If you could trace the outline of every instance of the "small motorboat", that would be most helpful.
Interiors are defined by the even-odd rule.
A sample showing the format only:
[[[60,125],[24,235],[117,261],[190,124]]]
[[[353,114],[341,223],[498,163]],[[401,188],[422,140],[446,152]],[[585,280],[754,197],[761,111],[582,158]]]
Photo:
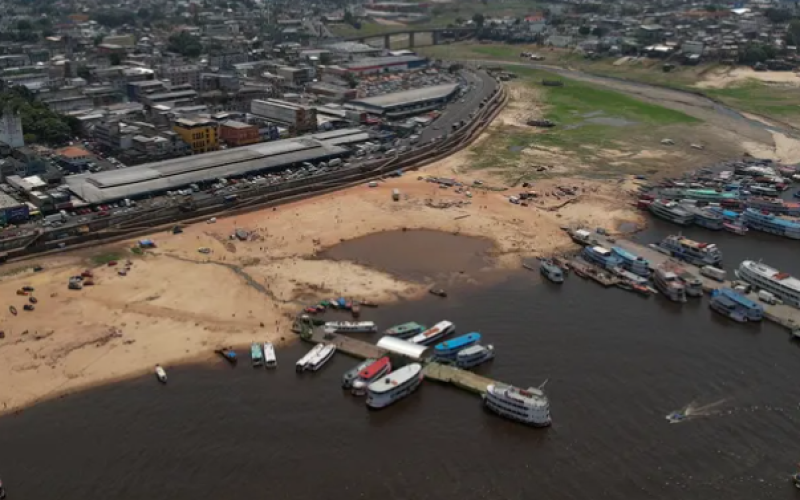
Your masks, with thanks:
[[[682,421],[686,419],[687,417],[684,413],[677,411],[679,412],[674,412],[666,416],[666,419],[671,423],[677,423]]]
[[[23,285],[22,290],[26,292],[31,292],[35,291],[34,287],[30,286],[24,286]]]
[[[447,293],[444,289],[438,288],[434,288],[429,290],[430,293],[437,296],[445,298],[446,296],[447,298]]]
[[[744,225],[740,223],[723,222],[723,228],[727,231],[731,232],[738,235],[744,235],[748,232],[748,228]]]
[[[366,300],[361,300],[360,299],[359,304],[364,307],[369,307],[374,308],[378,307],[378,304],[374,302]]]
[[[35,309],[34,305],[30,304],[25,304],[23,307],[24,310],[27,311],[32,311]]]
[[[9,306],[9,311],[10,311],[12,315],[16,316],[18,313],[17,309],[13,306]]]
[[[36,304],[38,301],[39,300],[35,297],[31,296],[30,298],[29,296],[29,302],[33,304]]]
[[[305,308],[304,308],[303,312],[309,314],[317,314],[318,311],[316,307],[314,306],[309,306]]]
[[[160,365],[156,365],[155,368],[155,373],[158,380],[160,382],[163,384],[167,384],[167,375],[164,369]]]
[[[800,489],[800,472],[795,472],[791,477],[792,481],[794,485],[797,489]],[[0,487],[0,498],[2,498],[2,491]]]
[[[800,198],[800,190],[793,193],[793,197],[798,198]]]
[[[215,350],[215,354],[216,353],[223,357],[225,360],[234,365],[237,363],[238,359],[236,354],[234,350],[230,348],[223,348]]]
[[[361,312],[360,307],[361,307],[359,303],[355,302],[354,302],[351,307],[351,313],[354,318],[355,318],[359,317]]]
[[[6,492],[2,482],[2,480],[0,480],[0,499],[2,499],[6,498]]]

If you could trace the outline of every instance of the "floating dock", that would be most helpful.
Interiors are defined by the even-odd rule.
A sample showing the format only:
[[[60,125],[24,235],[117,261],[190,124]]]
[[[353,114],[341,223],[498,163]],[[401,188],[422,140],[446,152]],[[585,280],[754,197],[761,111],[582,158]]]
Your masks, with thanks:
[[[358,359],[379,358],[386,355],[395,355],[364,340],[354,338],[341,334],[325,332],[323,327],[308,327],[303,329],[301,336],[303,340],[313,343],[328,343],[336,345],[338,351]],[[425,378],[452,385],[470,392],[481,395],[486,392],[488,385],[499,382],[466,370],[432,361],[421,361],[424,365],[423,373]]]
[[[703,287],[706,292],[715,289],[727,287],[733,288],[730,279],[722,282],[711,279],[700,274],[698,267],[671,257],[651,247],[623,239],[616,239],[593,232],[585,244],[599,245],[609,248],[616,246],[647,259],[654,268],[670,260],[678,262],[689,271],[696,275],[703,283]],[[759,301],[755,293],[745,294],[751,300],[760,304],[764,307],[764,318],[790,329],[800,326],[800,310],[784,304],[772,305]]]

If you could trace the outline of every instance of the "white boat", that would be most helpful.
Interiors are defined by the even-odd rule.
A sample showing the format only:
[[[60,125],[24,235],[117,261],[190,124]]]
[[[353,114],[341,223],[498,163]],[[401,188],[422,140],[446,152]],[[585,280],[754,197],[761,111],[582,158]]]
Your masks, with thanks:
[[[684,283],[675,272],[660,267],[656,269],[653,277],[653,281],[656,288],[669,299],[676,302],[686,302],[686,291]]]
[[[488,385],[486,393],[483,397],[485,407],[497,414],[506,418],[538,427],[543,427],[551,425],[551,418],[549,410],[549,402],[542,389],[532,388],[525,390],[513,386],[497,383]]]
[[[773,294],[779,298],[786,304],[800,309],[800,280],[785,272],[781,272],[776,269],[758,262],[748,260],[742,262],[736,272],[738,278],[753,285],[754,286],[767,291]]]
[[[429,345],[441,338],[445,337],[455,330],[455,325],[448,321],[441,321],[431,328],[411,338],[409,342],[422,345]]]
[[[412,393],[419,387],[423,379],[422,366],[417,363],[412,363],[397,370],[379,379],[368,386],[366,404],[369,408],[374,409],[384,408]]]
[[[323,329],[327,332],[340,333],[373,333],[377,332],[377,328],[374,322],[370,321],[351,322],[343,321],[337,321],[333,322],[326,322]]]
[[[494,358],[494,349],[492,345],[483,346],[481,345],[473,345],[459,352],[456,356],[456,365],[460,368],[465,369],[474,367],[479,365]]]
[[[325,344],[317,344],[302,357],[296,362],[296,371],[299,372],[305,371],[307,365],[312,358],[316,357],[323,348]]]
[[[160,365],[156,365],[155,368],[155,373],[158,380],[160,382],[163,384],[167,384],[167,375],[164,369]]]
[[[689,271],[683,266],[674,261],[668,260],[661,265],[662,269],[674,272],[683,283],[686,295],[690,297],[702,297],[704,292],[703,289],[703,282],[695,275]]]
[[[322,344],[323,346],[316,354],[309,359],[304,368],[305,370],[316,371],[318,370],[332,357],[336,350],[336,346],[332,344]]]
[[[268,368],[273,368],[277,366],[277,360],[274,345],[270,342],[265,342],[263,346],[264,365]]]

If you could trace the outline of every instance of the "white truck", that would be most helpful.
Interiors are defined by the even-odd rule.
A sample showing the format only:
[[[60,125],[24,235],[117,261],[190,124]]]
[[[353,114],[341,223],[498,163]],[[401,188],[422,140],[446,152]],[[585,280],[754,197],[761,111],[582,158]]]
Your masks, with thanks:
[[[727,275],[726,271],[709,265],[705,265],[700,270],[700,274],[704,276],[721,282],[725,280]]]

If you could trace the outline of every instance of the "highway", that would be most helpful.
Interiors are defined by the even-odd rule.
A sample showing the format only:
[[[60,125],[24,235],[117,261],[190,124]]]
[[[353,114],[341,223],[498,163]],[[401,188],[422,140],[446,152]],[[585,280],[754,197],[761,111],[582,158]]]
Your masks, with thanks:
[[[436,138],[440,138],[445,134],[452,132],[452,124],[462,120],[471,121],[470,114],[478,110],[481,101],[491,95],[498,86],[496,80],[483,71],[464,71],[463,74],[466,80],[473,85],[473,89],[463,97],[455,99],[445,107],[441,115],[432,126],[426,128],[420,135],[420,143],[425,144]]]

